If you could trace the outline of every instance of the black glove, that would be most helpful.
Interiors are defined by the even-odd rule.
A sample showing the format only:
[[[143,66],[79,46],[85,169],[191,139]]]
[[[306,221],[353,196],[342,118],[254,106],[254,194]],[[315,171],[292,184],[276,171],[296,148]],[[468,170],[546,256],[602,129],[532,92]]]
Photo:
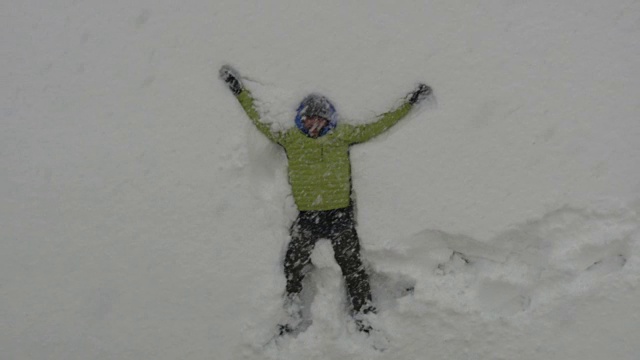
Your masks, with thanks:
[[[244,88],[244,87],[240,79],[239,75],[231,66],[227,65],[223,65],[219,71],[219,76],[228,86],[234,95],[239,95]]]
[[[425,84],[419,84],[416,90],[415,90],[407,95],[408,99],[408,102],[413,105],[417,104],[418,103],[423,100],[431,94],[432,94],[432,88]]]

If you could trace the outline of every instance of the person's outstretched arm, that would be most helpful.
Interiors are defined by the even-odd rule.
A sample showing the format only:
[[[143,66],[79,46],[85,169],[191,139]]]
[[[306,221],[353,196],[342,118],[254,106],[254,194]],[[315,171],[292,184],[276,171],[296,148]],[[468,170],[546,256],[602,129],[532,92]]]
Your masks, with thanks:
[[[254,104],[254,100],[250,92],[246,89],[242,83],[238,72],[228,65],[225,65],[220,68],[219,74],[220,78],[226,83],[231,91],[236,97],[244,110],[248,116],[258,129],[262,133],[273,142],[280,144],[282,139],[282,134],[279,132],[272,131],[270,125],[260,121],[260,116]]]
[[[379,116],[376,121],[366,124],[354,126],[350,127],[347,136],[349,142],[353,144],[365,142],[378,135],[384,132],[397,123],[409,113],[413,106],[427,97],[432,93],[432,89],[428,86],[424,84],[420,84],[416,89],[408,94],[404,103],[395,109]]]

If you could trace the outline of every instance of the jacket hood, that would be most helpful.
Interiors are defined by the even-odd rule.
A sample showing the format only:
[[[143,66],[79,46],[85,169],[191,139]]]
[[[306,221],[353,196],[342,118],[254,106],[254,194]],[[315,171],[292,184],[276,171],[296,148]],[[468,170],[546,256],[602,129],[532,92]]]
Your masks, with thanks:
[[[309,134],[303,123],[304,118],[312,116],[318,116],[327,119],[329,123],[321,132],[318,136],[323,136],[336,127],[337,123],[337,113],[332,103],[324,96],[317,94],[311,94],[304,98],[297,109],[297,112],[295,120],[296,125],[301,131],[307,135]]]

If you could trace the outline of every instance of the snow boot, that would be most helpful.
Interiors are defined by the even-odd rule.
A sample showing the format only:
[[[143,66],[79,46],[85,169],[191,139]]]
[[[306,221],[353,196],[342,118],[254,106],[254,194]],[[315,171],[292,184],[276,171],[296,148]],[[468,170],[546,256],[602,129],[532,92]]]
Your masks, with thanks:
[[[278,332],[279,336],[288,335],[293,335],[295,336],[310,326],[311,320],[303,318],[303,304],[298,295],[286,296],[284,307],[285,315],[282,321],[278,325]]]

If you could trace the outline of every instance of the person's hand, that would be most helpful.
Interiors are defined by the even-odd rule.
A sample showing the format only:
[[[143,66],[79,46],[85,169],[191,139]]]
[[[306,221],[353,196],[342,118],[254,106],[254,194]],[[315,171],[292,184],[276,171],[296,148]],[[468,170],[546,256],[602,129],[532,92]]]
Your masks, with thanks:
[[[231,66],[227,65],[223,65],[219,71],[219,76],[228,86],[234,95],[239,95],[244,88],[239,75]]]
[[[414,105],[418,103],[426,98],[430,95],[432,94],[432,88],[425,84],[422,83],[418,85],[417,89],[407,95],[408,98],[408,102]]]

